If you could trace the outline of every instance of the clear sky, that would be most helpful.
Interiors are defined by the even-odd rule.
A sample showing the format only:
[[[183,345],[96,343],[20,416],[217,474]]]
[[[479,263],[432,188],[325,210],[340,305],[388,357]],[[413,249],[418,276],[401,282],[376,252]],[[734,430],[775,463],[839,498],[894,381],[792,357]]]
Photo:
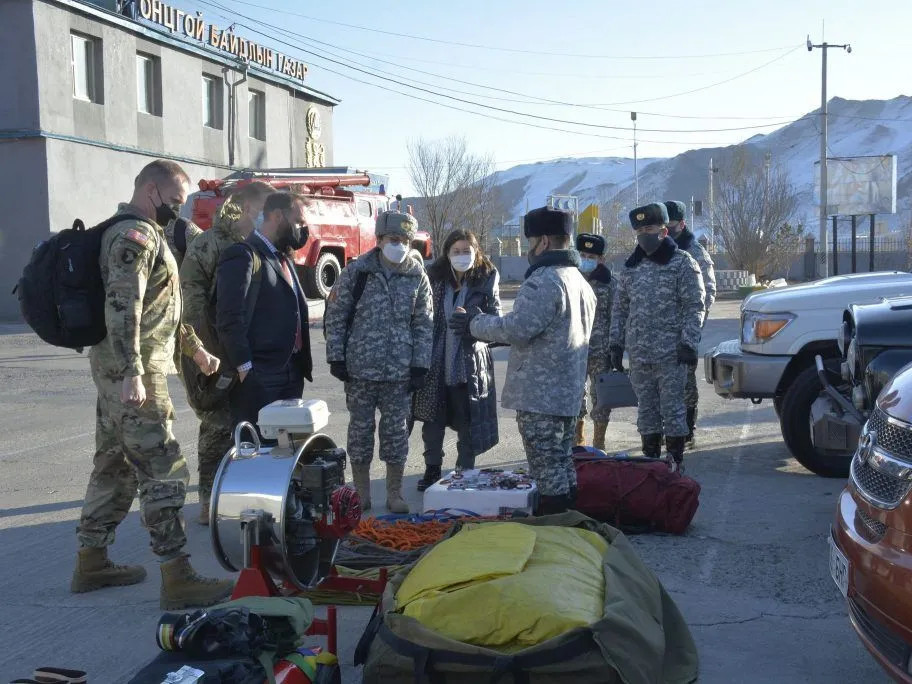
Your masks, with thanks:
[[[852,43],[853,53],[830,50],[828,94],[851,99],[886,99],[912,92],[912,0],[786,0],[707,2],[572,0],[562,3],[534,0],[392,1],[296,2],[292,0],[178,0],[174,5],[203,12],[206,20],[224,26],[234,21],[240,34],[303,60],[310,66],[307,84],[342,99],[334,114],[334,162],[391,174],[391,191],[409,193],[406,144],[410,139],[465,135],[473,151],[493,155],[499,167],[563,156],[632,156],[631,110],[638,111],[639,157],[671,156],[694,147],[735,143],[757,133],[768,132],[819,106],[821,55],[804,47],[807,33],[814,42]],[[541,120],[448,99],[442,95],[570,123]],[[458,111],[414,98],[422,98],[470,111]],[[521,125],[518,121],[561,129],[557,131]],[[356,72],[339,61],[375,74]]]

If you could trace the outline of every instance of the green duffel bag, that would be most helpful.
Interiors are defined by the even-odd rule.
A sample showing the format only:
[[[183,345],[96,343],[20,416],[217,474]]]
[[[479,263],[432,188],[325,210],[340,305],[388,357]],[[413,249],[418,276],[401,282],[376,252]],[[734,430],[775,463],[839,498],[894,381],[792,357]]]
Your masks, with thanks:
[[[578,628],[529,648],[509,654],[447,638],[427,628],[414,619],[395,612],[395,595],[414,563],[391,579],[355,651],[355,665],[363,665],[363,684],[477,684],[481,682],[525,684],[635,684],[689,684],[698,678],[698,653],[684,618],[653,572],[639,558],[622,532],[574,511],[558,515],[511,520],[522,524],[579,527],[601,534],[611,545],[602,560],[606,588],[603,619],[585,628]]]

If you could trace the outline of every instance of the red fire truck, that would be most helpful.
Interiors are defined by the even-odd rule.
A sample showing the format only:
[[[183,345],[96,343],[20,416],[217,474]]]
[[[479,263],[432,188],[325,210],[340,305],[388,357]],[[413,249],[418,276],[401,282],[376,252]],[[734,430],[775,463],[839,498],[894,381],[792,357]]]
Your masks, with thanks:
[[[375,222],[378,212],[390,209],[390,199],[385,193],[385,177],[342,167],[328,168],[278,169],[248,170],[236,172],[222,179],[200,180],[199,191],[191,195],[187,204],[191,219],[204,230],[210,228],[217,210],[231,192],[253,181],[265,181],[280,190],[295,190],[313,199],[306,211],[310,237],[305,247],[296,252],[295,259],[307,297],[326,298],[345,264],[376,246]],[[426,260],[432,257],[431,241],[428,232],[418,231],[412,245]]]

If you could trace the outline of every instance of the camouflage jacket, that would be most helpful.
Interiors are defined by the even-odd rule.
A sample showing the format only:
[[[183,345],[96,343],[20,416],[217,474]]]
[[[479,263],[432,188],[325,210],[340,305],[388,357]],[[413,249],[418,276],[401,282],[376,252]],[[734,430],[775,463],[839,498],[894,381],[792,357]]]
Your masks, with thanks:
[[[345,267],[326,302],[325,324],[327,359],[329,363],[345,361],[349,375],[358,379],[380,381],[401,381],[410,378],[410,368],[430,368],[433,334],[433,307],[431,290],[428,277],[420,260],[408,257],[399,267],[387,274],[380,260],[380,249],[374,248]],[[353,304],[353,289],[361,271],[368,273],[363,292],[356,306],[350,329],[346,323]]]
[[[183,262],[180,266],[180,280],[184,304],[182,322],[199,331],[208,304],[215,290],[216,273],[221,254],[228,246],[245,241],[245,237],[237,227],[237,222],[243,215],[241,209],[231,201],[227,201],[221,206],[211,229],[204,232],[189,243]]]
[[[530,270],[517,295],[512,312],[502,316],[479,314],[471,322],[471,334],[478,339],[511,345],[505,384],[501,404],[506,408],[558,416],[575,416],[579,414],[587,370],[588,347],[597,305],[594,293],[579,270],[579,256],[574,250],[557,250],[544,253]]]
[[[181,314],[181,297],[176,262],[170,250],[165,248],[165,238],[161,228],[152,222],[127,219],[110,227],[102,237],[99,260],[106,297],[105,308],[106,338],[91,349],[90,356],[93,366],[112,379],[155,373],[167,374],[173,371],[173,355]],[[139,213],[137,209],[128,204],[120,204],[117,213]]]
[[[588,369],[589,374],[605,372],[609,369],[610,363],[609,345],[608,341],[610,329],[612,304],[614,296],[615,281],[606,265],[600,265],[586,279],[592,288],[597,301],[592,330],[589,340]]]
[[[696,351],[700,342],[703,317],[705,292],[698,264],[688,253],[678,249],[671,238],[666,238],[657,252],[648,258],[638,246],[619,275],[612,311],[609,344],[625,348],[631,361],[639,363],[661,363],[675,358],[678,344],[684,344]]]
[[[696,240],[694,234],[685,227],[675,240],[679,248],[687,252],[695,259],[701,270],[705,291],[705,313],[704,320],[716,298],[717,288],[713,261],[707,250]]]

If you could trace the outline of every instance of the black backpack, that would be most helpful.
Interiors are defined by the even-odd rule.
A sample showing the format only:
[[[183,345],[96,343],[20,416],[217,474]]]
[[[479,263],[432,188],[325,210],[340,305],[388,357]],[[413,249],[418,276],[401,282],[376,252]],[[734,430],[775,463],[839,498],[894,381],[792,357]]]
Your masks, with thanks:
[[[18,295],[22,317],[40,338],[51,345],[78,350],[101,343],[107,334],[104,312],[105,294],[99,261],[102,236],[108,228],[124,220],[135,220],[149,223],[149,219],[131,214],[118,214],[87,230],[82,220],[76,219],[71,229],[62,230],[36,246],[13,292]]]

